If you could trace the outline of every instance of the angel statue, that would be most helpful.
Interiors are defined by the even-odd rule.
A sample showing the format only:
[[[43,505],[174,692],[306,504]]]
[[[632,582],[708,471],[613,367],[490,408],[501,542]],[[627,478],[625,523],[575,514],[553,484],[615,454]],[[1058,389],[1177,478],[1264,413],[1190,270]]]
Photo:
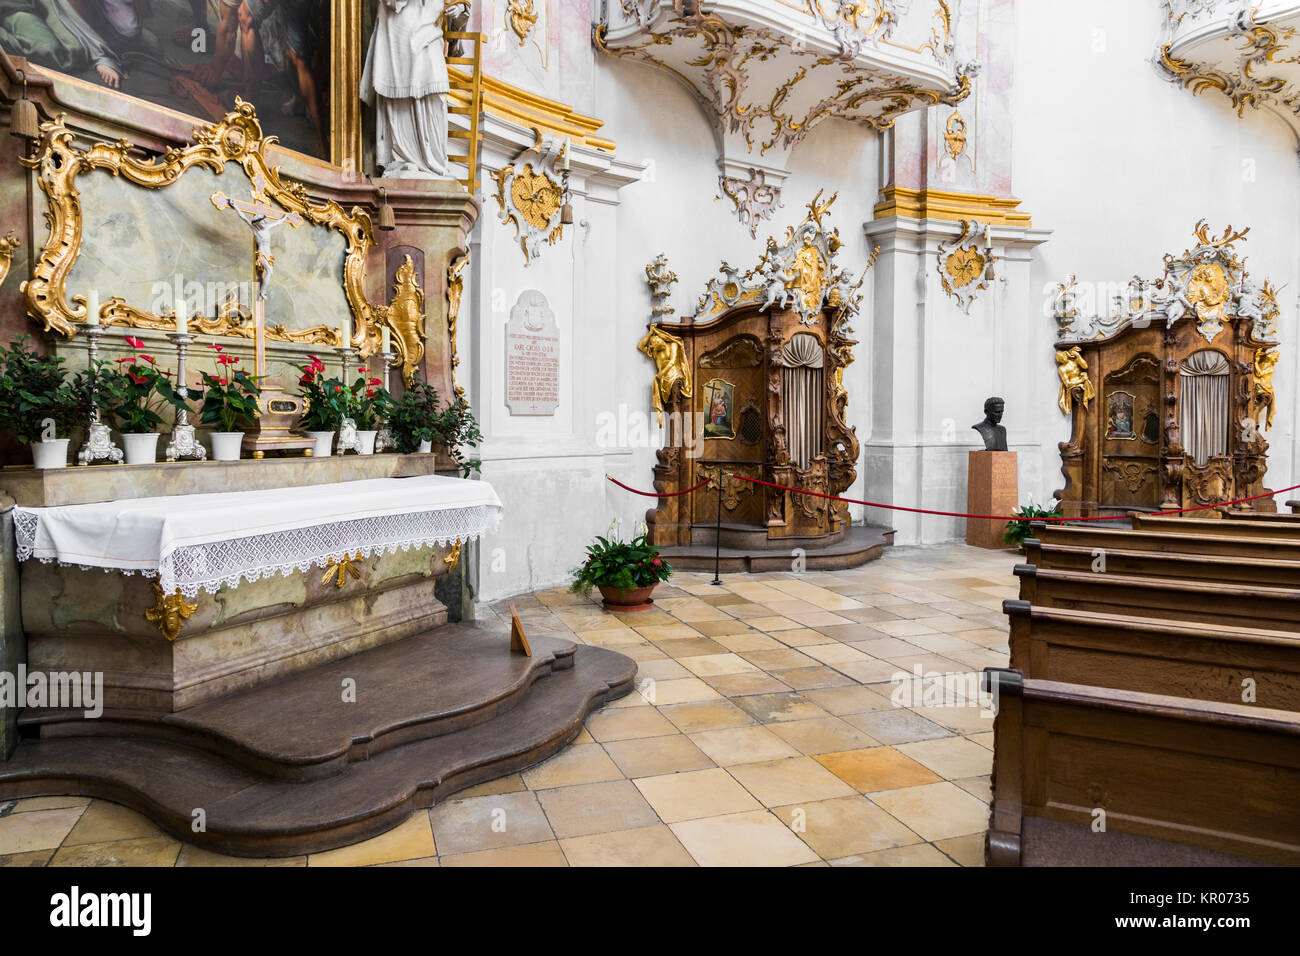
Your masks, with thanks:
[[[666,405],[672,405],[674,389],[680,389],[681,398],[692,398],[693,390],[683,340],[652,324],[637,349],[654,361],[657,369],[652,386],[652,406],[655,410],[660,427],[664,422],[663,413]]]
[[[1259,409],[1267,408],[1267,416],[1257,419],[1257,424],[1260,429],[1271,429],[1274,417],[1275,401],[1272,378],[1281,353],[1275,349],[1261,348],[1254,353],[1255,382],[1253,392],[1254,403]]]
[[[1086,360],[1082,357],[1080,347],[1076,346],[1067,350],[1058,350],[1055,354],[1061,384],[1058,401],[1062,414],[1069,415],[1071,410],[1071,396],[1078,389],[1082,405],[1086,408],[1095,395],[1094,387],[1087,374],[1088,366]]]

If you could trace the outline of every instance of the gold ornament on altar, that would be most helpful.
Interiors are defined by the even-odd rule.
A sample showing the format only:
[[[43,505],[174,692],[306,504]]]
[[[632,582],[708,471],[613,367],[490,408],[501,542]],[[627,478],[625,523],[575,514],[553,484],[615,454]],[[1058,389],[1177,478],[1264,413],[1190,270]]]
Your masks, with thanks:
[[[652,406],[656,411],[659,424],[663,425],[665,408],[673,403],[675,389],[681,398],[690,398],[693,394],[690,369],[683,340],[652,324],[637,348],[655,363],[657,369],[652,386]]]
[[[150,582],[156,598],[155,606],[145,611],[146,620],[155,624],[166,640],[173,643],[179,636],[185,621],[197,611],[197,604],[189,604],[178,588],[170,595],[164,593],[157,581]]]
[[[239,166],[253,190],[253,203],[340,233],[348,243],[343,263],[343,289],[352,317],[353,340],[349,343],[367,357],[379,347],[379,333],[373,310],[363,292],[365,263],[373,238],[370,216],[358,206],[347,212],[335,201],[312,202],[303,184],[282,177],[278,167],[271,165],[266,152],[276,138],[264,137],[253,106],[236,97],[235,107],[217,124],[195,127],[193,144],[170,148],[160,156],[142,159],[129,141],[76,146],[73,132],[64,125],[64,113],[41,125],[41,135],[30,157],[19,158],[24,165],[37,171],[37,185],[48,201],[44,215],[51,233],[32,265],[31,277],[20,286],[28,312],[43,323],[44,329],[70,337],[88,317],[85,296],[68,297],[67,280],[80,253],[83,239],[83,212],[78,177],[104,170],[139,188],[160,189],[173,185],[189,170],[198,166],[220,176],[231,163]],[[175,317],[154,314],[129,305],[120,297],[110,297],[104,324],[175,330]],[[274,324],[265,328],[267,339],[314,344],[338,344],[338,333],[326,325],[296,331]],[[194,315],[189,319],[191,332],[208,331],[215,323]]]
[[[496,199],[500,207],[500,222],[514,226],[527,264],[540,254],[542,241],[553,246],[562,236],[564,224],[558,220],[564,201],[564,191],[561,185],[550,179],[544,171],[535,171],[531,163],[526,163],[519,169],[512,163],[491,174],[497,185]]]
[[[442,560],[448,572],[454,571],[458,564],[461,555],[462,545],[462,540],[458,538],[448,553]]]
[[[938,272],[944,292],[956,300],[968,315],[978,292],[986,290],[993,279],[993,264],[999,260],[992,250],[988,224],[972,220],[961,220],[961,233],[955,240],[938,243],[936,254]]]
[[[353,562],[362,560],[362,556],[359,551],[356,555],[352,556],[345,554],[339,559],[332,558],[328,561],[326,570],[321,579],[321,585],[327,584],[332,580],[337,588],[342,589],[350,576],[358,580],[362,577]]]
[[[1267,416],[1257,420],[1258,428],[1270,430],[1273,423],[1275,408],[1275,398],[1272,380],[1281,353],[1273,347],[1257,349],[1254,356],[1255,383],[1253,391],[1253,401],[1257,409],[1267,408]]]
[[[403,368],[403,378],[408,383],[412,381],[424,356],[424,345],[426,316],[424,312],[425,300],[423,291],[416,280],[416,271],[412,257],[408,254],[395,272],[392,303],[388,306],[378,307],[376,311],[379,320],[388,325],[394,334],[394,343]]]
[[[1055,356],[1061,384],[1058,399],[1058,404],[1063,414],[1070,415],[1073,398],[1077,397],[1085,409],[1095,396],[1095,390],[1087,373],[1088,364],[1082,356],[1080,347],[1076,346],[1069,349],[1056,351]]]
[[[795,255],[791,268],[787,272],[786,288],[799,293],[802,303],[801,311],[812,312],[819,309],[825,290],[825,266],[820,251],[812,244],[812,235],[805,235],[802,246]]]

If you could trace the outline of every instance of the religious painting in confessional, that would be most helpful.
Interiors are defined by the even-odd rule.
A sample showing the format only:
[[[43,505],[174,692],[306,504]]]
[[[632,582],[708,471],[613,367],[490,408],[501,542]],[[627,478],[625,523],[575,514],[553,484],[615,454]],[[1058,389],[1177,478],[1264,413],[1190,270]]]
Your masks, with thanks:
[[[37,65],[92,85],[126,94],[195,118],[197,122],[219,122],[234,106],[236,97],[253,104],[268,134],[278,136],[283,146],[320,159],[341,163],[343,129],[331,132],[331,83],[356,77],[356,66],[342,62],[344,46],[334,35],[334,5],[344,14],[350,0],[0,0],[0,47]]]
[[[1131,440],[1135,439],[1133,428],[1133,396],[1127,392],[1121,391],[1112,391],[1107,398],[1107,406],[1108,410],[1106,440]]]
[[[712,379],[704,385],[705,421],[703,431],[705,439],[735,439],[736,435],[733,420],[735,389],[733,384],[722,379]]]

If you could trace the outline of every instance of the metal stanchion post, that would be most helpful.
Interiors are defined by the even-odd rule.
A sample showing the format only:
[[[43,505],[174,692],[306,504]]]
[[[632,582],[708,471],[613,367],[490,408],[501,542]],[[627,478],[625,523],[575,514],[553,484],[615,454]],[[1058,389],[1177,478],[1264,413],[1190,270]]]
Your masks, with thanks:
[[[711,584],[717,586],[722,584],[719,573],[720,559],[720,534],[722,503],[722,491],[721,470],[719,469],[717,477],[717,501],[715,531],[715,576]]]

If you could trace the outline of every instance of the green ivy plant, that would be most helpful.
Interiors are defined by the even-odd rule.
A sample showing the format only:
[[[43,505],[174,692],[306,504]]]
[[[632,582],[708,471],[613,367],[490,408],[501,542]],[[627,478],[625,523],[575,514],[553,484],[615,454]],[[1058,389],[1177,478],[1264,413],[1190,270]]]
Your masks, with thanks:
[[[400,398],[392,404],[388,419],[398,450],[404,453],[415,453],[422,441],[428,441],[436,448],[443,448],[456,464],[463,477],[480,470],[481,462],[466,455],[466,449],[478,448],[482,438],[481,431],[468,403],[462,396],[440,408],[440,399],[435,389],[422,379],[417,378],[410,383]]]
[[[1031,535],[1031,521],[1054,516],[1058,518],[1064,516],[1058,504],[1054,499],[1050,507],[1037,506],[1032,501],[1028,504],[1023,506],[1013,513],[1018,519],[1007,524],[1004,536],[1004,542],[1023,550],[1023,541]]]
[[[44,438],[44,420],[54,420],[56,434],[67,437],[72,430],[85,422],[90,410],[91,402],[88,376],[80,375],[69,380],[62,357],[42,355],[28,347],[29,336],[23,336],[7,346],[0,345],[0,427],[11,431],[24,443],[36,443]]]
[[[435,446],[444,446],[463,476],[480,471],[481,460],[467,457],[465,449],[478,447],[482,439],[478,424],[466,399],[458,396],[454,401],[445,406],[434,420],[432,441]]]
[[[670,565],[660,557],[658,549],[648,543],[645,531],[628,542],[599,536],[586,549],[587,557],[583,564],[573,572],[574,576],[569,591],[586,596],[593,587],[602,587],[625,591],[653,585],[668,579],[672,572]]]

